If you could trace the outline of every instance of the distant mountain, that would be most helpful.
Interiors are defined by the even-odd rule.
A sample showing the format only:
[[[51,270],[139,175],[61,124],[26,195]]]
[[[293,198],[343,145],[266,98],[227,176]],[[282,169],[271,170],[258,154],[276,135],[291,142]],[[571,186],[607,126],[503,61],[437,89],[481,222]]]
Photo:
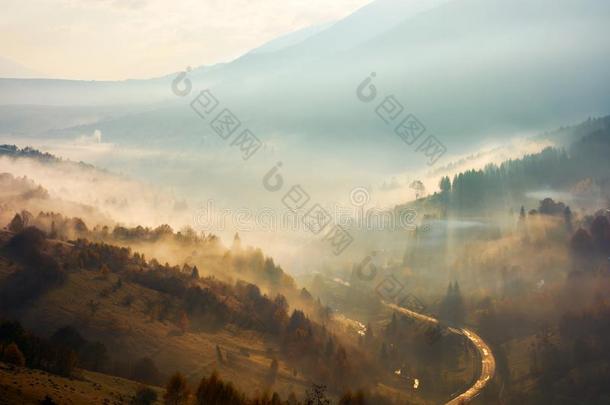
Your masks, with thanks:
[[[376,0],[358,10],[341,21],[314,26],[281,36],[249,52],[230,63],[199,67],[193,70],[192,75],[209,85],[231,78],[234,74],[254,76],[271,69],[303,59],[316,59],[349,49],[393,28],[406,18],[445,2],[449,0]],[[0,104],[89,105],[97,105],[115,103],[127,104],[166,101],[174,97],[169,91],[169,86],[175,75],[173,73],[166,76],[145,80],[103,81],[68,80],[0,80]]]
[[[0,57],[0,78],[25,78],[44,77],[44,75],[40,73],[26,67],[12,60],[5,57]]]
[[[265,54],[280,51],[287,48],[292,47],[306,40],[312,36],[327,29],[336,22],[330,22],[323,24],[308,27],[283,35],[268,42],[259,47],[252,50],[247,54]]]
[[[435,135],[446,147],[445,163],[454,155],[468,153],[485,141],[504,140],[511,136],[535,133],[595,116],[607,115],[610,110],[610,36],[606,35],[610,16],[610,2],[599,0],[461,0],[424,2],[377,0],[342,20],[320,30],[306,30],[272,42],[229,63],[192,69],[188,74],[194,89],[186,98],[176,97],[170,89],[174,74],[155,79],[105,82],[0,79],[0,104],[62,105],[67,124],[37,125],[37,135],[52,139],[73,138],[99,130],[107,141],[124,148],[151,147],[167,152],[184,150],[217,156],[229,150],[207,123],[194,114],[188,104],[202,88],[207,88],[267,145],[265,161],[289,160],[296,173],[308,173],[311,166],[342,183],[370,181],[426,167],[426,157],[416,151],[417,144],[407,145],[393,131],[399,120],[386,125],[375,111],[378,105],[391,94],[404,108],[401,117],[413,113],[426,128],[426,135]],[[31,106],[19,106],[20,118],[8,120],[0,109],[0,133],[25,135],[31,126],[27,111]],[[375,101],[366,104],[356,97],[357,87],[374,71]],[[91,111],[69,114],[72,105],[94,109],[98,106],[128,107],[121,113],[94,117]],[[162,180],[166,166],[155,162],[140,170]],[[194,172],[190,161],[183,182]],[[363,171],[355,180],[353,168]]]
[[[310,35],[306,40],[295,43],[292,47],[282,49],[282,57],[288,56],[300,59],[317,59],[332,56],[339,52],[352,49],[372,39],[389,31],[398,25],[421,13],[432,9],[451,0],[376,0],[364,6],[345,18],[327,27],[314,35]]]

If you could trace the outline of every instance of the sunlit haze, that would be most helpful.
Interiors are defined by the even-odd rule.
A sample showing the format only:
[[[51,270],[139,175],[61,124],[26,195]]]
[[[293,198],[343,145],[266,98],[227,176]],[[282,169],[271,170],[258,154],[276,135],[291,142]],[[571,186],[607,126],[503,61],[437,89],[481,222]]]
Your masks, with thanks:
[[[335,1],[105,0],[3,1],[0,5],[0,405],[610,405],[610,0],[339,0]]]
[[[91,80],[118,80],[159,76],[191,66],[210,65],[228,61],[276,37],[310,26],[335,21],[366,4],[369,0],[304,1],[300,0],[259,0],[255,1],[185,0],[5,0],[0,15],[0,67],[12,61],[14,65],[21,65],[30,76]]]

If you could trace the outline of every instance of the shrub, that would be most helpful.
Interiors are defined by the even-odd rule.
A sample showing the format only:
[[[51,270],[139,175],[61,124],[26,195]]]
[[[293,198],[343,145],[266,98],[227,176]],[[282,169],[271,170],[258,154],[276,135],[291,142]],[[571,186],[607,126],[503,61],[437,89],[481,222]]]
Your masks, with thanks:
[[[24,227],[24,223],[21,216],[19,214],[15,214],[15,215],[10,223],[9,222],[8,229],[12,232],[18,232],[22,231]]]
[[[78,362],[78,357],[74,350],[68,349],[70,348],[61,347],[57,349],[55,361],[51,371],[59,375],[69,377],[73,375],[74,371],[77,366]]]
[[[25,259],[39,252],[44,245],[45,237],[44,233],[36,227],[28,227],[21,230],[10,239],[7,245],[11,253],[21,259]]]
[[[86,341],[78,331],[74,327],[70,326],[63,326],[56,330],[56,332],[51,336],[50,341],[55,344],[66,347],[71,348],[74,350],[78,351],[85,345]]]
[[[0,302],[3,306],[11,308],[21,306],[36,298],[51,288],[62,284],[67,277],[56,259],[43,251],[45,237],[43,232],[33,227],[28,227],[12,237],[7,244],[7,248],[11,256],[23,265],[23,269],[10,274],[5,280],[0,291]]]
[[[127,294],[121,301],[121,305],[127,307],[131,307],[133,303],[135,300],[134,296],[131,294]]]
[[[148,387],[144,386],[139,386],[134,396],[131,401],[131,405],[150,405],[154,403],[157,399],[157,393],[152,389]]]
[[[138,360],[135,364],[132,370],[131,375],[131,379],[144,383],[153,384],[158,384],[160,381],[160,373],[152,359],[145,357]]]
[[[19,348],[15,343],[10,343],[4,350],[2,358],[4,362],[17,366],[21,367],[25,366],[25,358],[23,354]]]
[[[102,371],[106,369],[109,361],[109,357],[105,345],[98,341],[94,342],[89,342],[84,345],[79,352],[80,364],[82,368],[94,371]]]
[[[49,395],[45,395],[44,399],[40,401],[40,404],[43,405],[57,405],[57,404]]]
[[[185,377],[180,373],[175,373],[170,379],[167,384],[166,388],[166,392],[164,396],[164,400],[166,405],[180,405],[188,403],[189,393],[189,389]]]
[[[246,404],[245,397],[233,387],[231,383],[226,383],[221,380],[216,372],[213,372],[209,378],[202,378],[196,393],[196,405],[219,405],[226,404],[239,405]]]

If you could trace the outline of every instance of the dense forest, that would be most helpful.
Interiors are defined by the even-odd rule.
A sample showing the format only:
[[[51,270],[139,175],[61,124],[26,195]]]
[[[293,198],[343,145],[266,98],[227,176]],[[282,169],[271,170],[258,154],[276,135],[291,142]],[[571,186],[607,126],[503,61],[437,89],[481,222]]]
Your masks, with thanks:
[[[590,122],[586,122],[571,130],[574,134],[569,148],[547,147],[543,151],[499,164],[489,164],[482,169],[473,169],[454,175],[452,179],[444,176],[439,183],[439,192],[410,204],[416,207],[434,208],[442,215],[452,215],[487,216],[495,213],[518,209],[521,205],[534,203],[538,200],[527,193],[539,191],[545,192],[571,191],[589,199],[594,203],[598,200],[606,202],[610,194],[610,162],[607,158],[610,154],[610,116]]]

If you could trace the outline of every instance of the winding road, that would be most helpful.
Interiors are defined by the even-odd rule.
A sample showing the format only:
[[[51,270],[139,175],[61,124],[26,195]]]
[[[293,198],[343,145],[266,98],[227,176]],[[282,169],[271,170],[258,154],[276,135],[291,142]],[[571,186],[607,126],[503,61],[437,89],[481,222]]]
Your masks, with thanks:
[[[495,359],[491,350],[481,337],[471,330],[464,328],[458,328],[448,327],[447,330],[451,333],[461,335],[467,338],[476,350],[481,362],[480,375],[473,385],[467,390],[449,401],[444,405],[457,405],[466,404],[477,396],[489,382],[494,375],[496,366]],[[393,310],[404,314],[410,317],[426,322],[435,324],[439,324],[438,320],[429,316],[415,312],[397,305],[384,302],[385,305]]]

